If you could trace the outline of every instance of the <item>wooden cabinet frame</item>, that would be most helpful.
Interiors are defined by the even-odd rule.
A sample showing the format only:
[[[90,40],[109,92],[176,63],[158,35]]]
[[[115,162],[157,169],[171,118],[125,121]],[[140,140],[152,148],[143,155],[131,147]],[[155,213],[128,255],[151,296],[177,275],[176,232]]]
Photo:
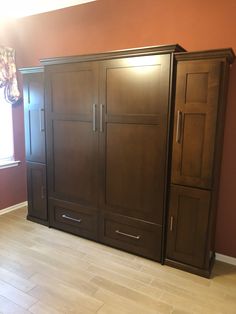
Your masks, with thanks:
[[[89,55],[42,59],[42,68],[26,68],[21,70],[24,76],[25,123],[26,135],[26,153],[28,164],[29,219],[150,258],[204,276],[209,276],[214,260],[214,238],[219,178],[229,71],[230,65],[235,57],[232,49],[221,49],[199,52],[185,52],[180,45],[168,45],[116,51]],[[37,98],[43,103],[45,89],[46,117],[46,150],[45,143],[44,106],[36,103],[28,106],[31,101],[30,89],[44,71],[46,78],[39,89]],[[47,200],[33,196],[42,182],[47,192]],[[143,80],[139,78],[140,70],[150,71],[150,75],[143,75]],[[34,209],[33,203],[41,207],[42,212]],[[143,60],[148,60],[149,64],[144,65]],[[47,212],[47,201],[49,205],[49,216]],[[32,176],[34,169],[36,175]]]

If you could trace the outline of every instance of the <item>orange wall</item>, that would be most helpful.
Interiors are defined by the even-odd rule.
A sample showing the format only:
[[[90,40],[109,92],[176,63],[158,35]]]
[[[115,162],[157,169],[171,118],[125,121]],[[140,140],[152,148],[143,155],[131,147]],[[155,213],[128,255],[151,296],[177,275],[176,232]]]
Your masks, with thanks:
[[[236,0],[218,0],[177,0],[99,0],[87,4],[21,19],[8,26],[7,38],[11,37],[14,46],[17,50],[18,67],[38,65],[41,58],[59,56],[90,53],[134,47],[174,43],[178,43],[189,51],[231,47],[236,51],[236,38],[235,34],[236,24],[235,14],[236,10]],[[232,69],[229,92],[229,100],[227,109],[220,192],[216,242],[217,252],[236,257],[236,203],[235,199],[236,185],[236,122],[236,108],[234,104],[236,97],[236,90],[234,86],[236,82],[236,64]],[[0,37],[4,41],[4,33],[0,32]]]

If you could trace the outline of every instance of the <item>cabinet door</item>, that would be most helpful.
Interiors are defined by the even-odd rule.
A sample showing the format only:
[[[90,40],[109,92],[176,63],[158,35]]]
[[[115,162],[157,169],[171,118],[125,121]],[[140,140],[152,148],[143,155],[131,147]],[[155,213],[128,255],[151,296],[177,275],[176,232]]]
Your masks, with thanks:
[[[97,122],[98,92],[98,74],[97,63],[89,62],[84,63],[77,63],[62,65],[58,65],[46,67],[46,97],[47,119],[47,140],[49,193],[49,197],[59,199],[76,203],[82,206],[97,207],[98,191],[98,135]]]
[[[31,217],[36,218],[47,221],[47,208],[46,185],[46,173],[45,165],[41,164],[33,163],[29,163],[28,161],[27,166],[27,177],[28,199],[28,215]]]
[[[210,192],[202,190],[171,185],[170,203],[168,224],[167,247],[167,258],[198,267],[204,267],[204,262],[207,242],[208,230],[209,209],[210,205]]]
[[[35,162],[45,163],[45,130],[44,103],[44,93],[43,72],[35,73],[24,74],[23,80],[24,102],[25,133],[26,153],[26,160]]]
[[[175,116],[174,131],[173,150],[172,173],[172,183],[203,188],[211,188],[212,182],[212,178],[214,151],[217,117],[219,98],[219,94],[221,67],[221,62],[212,60],[202,60],[198,61],[178,61],[177,68],[176,96],[175,103]]]
[[[169,79],[170,55],[165,55],[154,56],[136,57],[103,62],[101,66],[102,85],[100,94],[102,98],[100,112],[102,121],[100,133],[101,137],[101,167],[103,172],[101,207],[107,211],[135,218],[162,224],[165,183],[167,142]]]

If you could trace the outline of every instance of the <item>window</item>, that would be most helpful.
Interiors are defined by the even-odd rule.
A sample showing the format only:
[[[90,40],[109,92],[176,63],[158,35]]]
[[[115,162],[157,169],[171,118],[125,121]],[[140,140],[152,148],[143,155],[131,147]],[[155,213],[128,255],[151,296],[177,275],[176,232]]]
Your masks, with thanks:
[[[12,111],[12,107],[20,98],[20,94],[17,85],[16,71],[15,60],[15,53],[14,49],[7,47],[0,46],[0,169],[2,168],[11,167],[19,164],[19,162],[14,160],[14,154],[13,131]]]
[[[6,162],[14,160],[13,132],[12,113],[12,105],[9,103],[7,103],[4,97],[4,89],[0,87],[0,164],[2,164]]]

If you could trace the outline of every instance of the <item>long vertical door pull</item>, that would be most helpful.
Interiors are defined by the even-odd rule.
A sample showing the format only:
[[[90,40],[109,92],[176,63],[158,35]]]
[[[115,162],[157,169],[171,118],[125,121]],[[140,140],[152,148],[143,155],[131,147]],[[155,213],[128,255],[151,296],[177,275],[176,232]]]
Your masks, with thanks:
[[[44,108],[40,109],[40,132],[44,132],[45,130],[45,122],[44,113],[44,109],[42,109]]]
[[[100,132],[103,132],[103,104],[100,104]]]
[[[181,139],[181,133],[182,117],[182,113],[179,109],[177,112],[177,121],[176,136],[176,142],[179,143],[180,143]]]
[[[172,215],[170,218],[170,230],[172,233],[173,230],[173,226],[174,218]]]
[[[96,132],[96,104],[93,104],[92,109],[92,121],[93,127],[92,125],[93,131],[94,132]]]

